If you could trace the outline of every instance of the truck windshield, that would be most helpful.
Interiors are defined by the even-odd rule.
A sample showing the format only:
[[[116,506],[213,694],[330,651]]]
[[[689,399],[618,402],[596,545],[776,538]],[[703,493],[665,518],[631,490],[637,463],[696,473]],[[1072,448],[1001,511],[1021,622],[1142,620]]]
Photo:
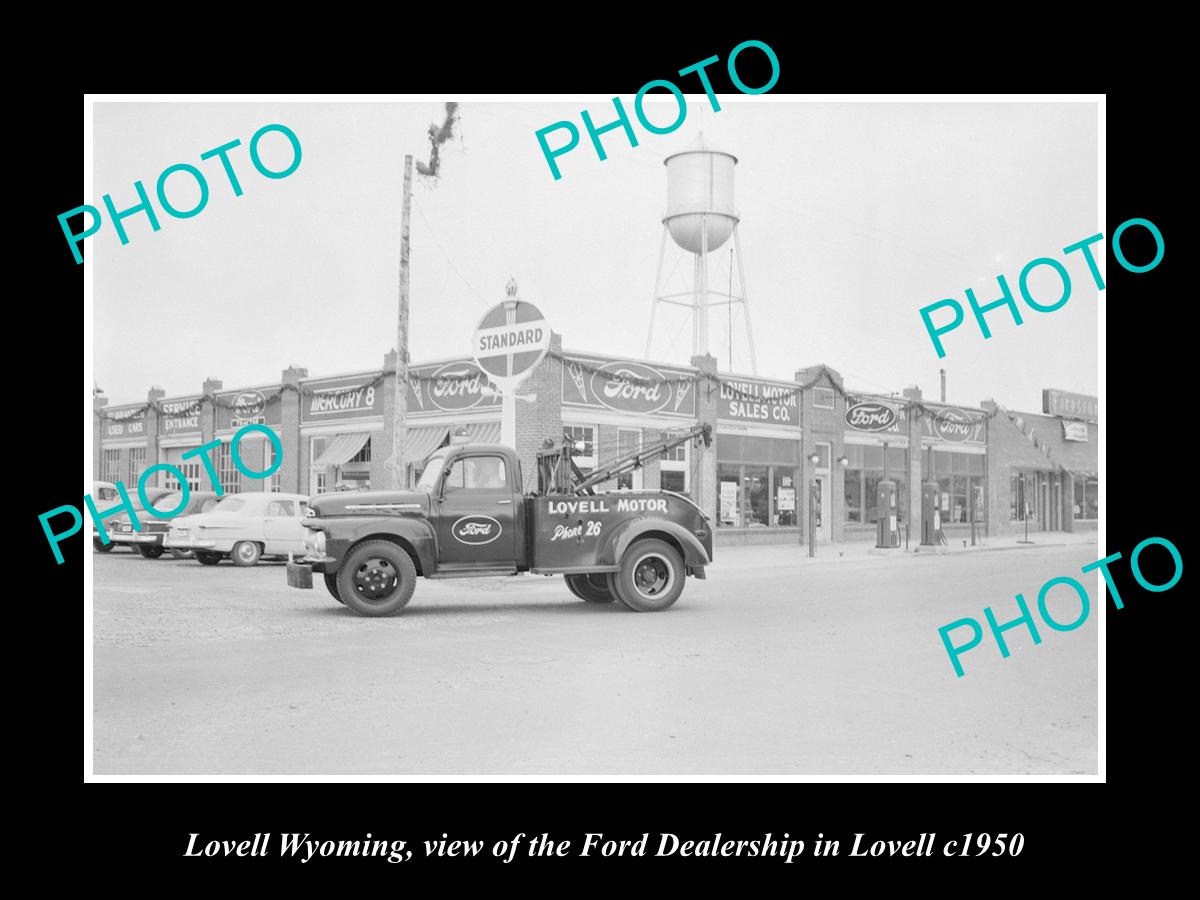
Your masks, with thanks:
[[[429,459],[417,483],[417,487],[430,492],[435,486],[443,467],[445,456],[444,454],[437,454]]]

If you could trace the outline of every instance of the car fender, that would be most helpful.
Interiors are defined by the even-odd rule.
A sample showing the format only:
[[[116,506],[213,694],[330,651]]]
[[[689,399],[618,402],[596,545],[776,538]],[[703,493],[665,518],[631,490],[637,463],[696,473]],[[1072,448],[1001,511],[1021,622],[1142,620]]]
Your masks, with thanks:
[[[403,516],[348,517],[310,518],[305,520],[307,525],[319,528],[326,533],[326,553],[337,562],[338,567],[349,548],[362,540],[373,537],[388,539],[398,539],[408,545],[416,556],[417,568],[420,574],[428,575],[436,571],[437,557],[435,533],[428,519]],[[326,573],[336,571],[336,567],[326,563]]]
[[[604,564],[619,565],[628,547],[636,540],[648,534],[657,533],[670,536],[683,552],[685,566],[691,568],[709,565],[712,561],[704,547],[696,536],[679,524],[660,518],[642,518],[628,521],[617,528],[608,537],[607,545],[599,552],[598,560]]]

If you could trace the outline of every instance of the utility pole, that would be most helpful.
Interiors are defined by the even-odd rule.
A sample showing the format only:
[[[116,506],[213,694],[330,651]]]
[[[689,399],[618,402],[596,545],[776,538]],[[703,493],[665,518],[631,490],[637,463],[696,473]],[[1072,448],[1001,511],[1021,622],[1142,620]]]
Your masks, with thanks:
[[[406,465],[404,450],[406,434],[408,362],[409,285],[410,227],[413,158],[410,154],[405,156],[405,170],[403,188],[399,282],[399,302],[397,330],[394,418],[392,445],[392,489],[404,489]]]

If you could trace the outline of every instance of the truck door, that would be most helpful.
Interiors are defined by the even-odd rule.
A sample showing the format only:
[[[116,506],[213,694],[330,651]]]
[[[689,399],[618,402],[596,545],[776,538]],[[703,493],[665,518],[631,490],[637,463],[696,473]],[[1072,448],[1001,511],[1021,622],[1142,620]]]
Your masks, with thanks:
[[[440,563],[492,566],[516,561],[516,511],[520,498],[508,480],[506,459],[498,454],[479,453],[460,456],[452,464],[443,484],[441,498],[436,504]]]

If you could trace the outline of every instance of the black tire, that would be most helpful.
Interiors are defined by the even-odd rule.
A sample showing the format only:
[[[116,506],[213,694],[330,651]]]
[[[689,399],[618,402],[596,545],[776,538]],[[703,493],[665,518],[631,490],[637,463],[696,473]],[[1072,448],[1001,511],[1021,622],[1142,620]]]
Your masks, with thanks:
[[[170,552],[173,559],[178,560],[190,559],[193,558],[193,552],[189,550],[185,550],[171,547]]]
[[[657,539],[635,540],[623,553],[620,571],[610,576],[610,583],[616,596],[630,609],[637,612],[655,612],[665,610],[675,603],[684,588],[685,572],[680,554],[670,545]]]
[[[211,551],[198,550],[194,552],[195,559],[202,565],[210,566],[218,564],[222,558],[222,554]]]
[[[395,614],[408,603],[415,588],[416,574],[415,566],[406,552],[397,545],[385,540],[368,540],[356,546],[343,560],[336,577],[339,599],[348,607],[363,616],[378,617]]]
[[[262,548],[258,543],[251,541],[240,541],[234,544],[230,553],[230,558],[237,567],[249,567],[257,564],[262,554]]]
[[[323,578],[328,591],[340,604],[345,605],[338,592],[337,581],[337,577],[336,573],[324,573]]]
[[[96,552],[105,553],[111,552],[114,548],[114,543],[103,544],[98,537],[93,539],[93,547]]]
[[[161,557],[165,551],[161,545],[155,544],[137,544],[136,548],[140,555],[149,560],[155,560]]]
[[[611,603],[616,599],[609,589],[607,575],[602,573],[595,574],[583,574],[563,575],[568,587],[578,598],[590,603]]]

